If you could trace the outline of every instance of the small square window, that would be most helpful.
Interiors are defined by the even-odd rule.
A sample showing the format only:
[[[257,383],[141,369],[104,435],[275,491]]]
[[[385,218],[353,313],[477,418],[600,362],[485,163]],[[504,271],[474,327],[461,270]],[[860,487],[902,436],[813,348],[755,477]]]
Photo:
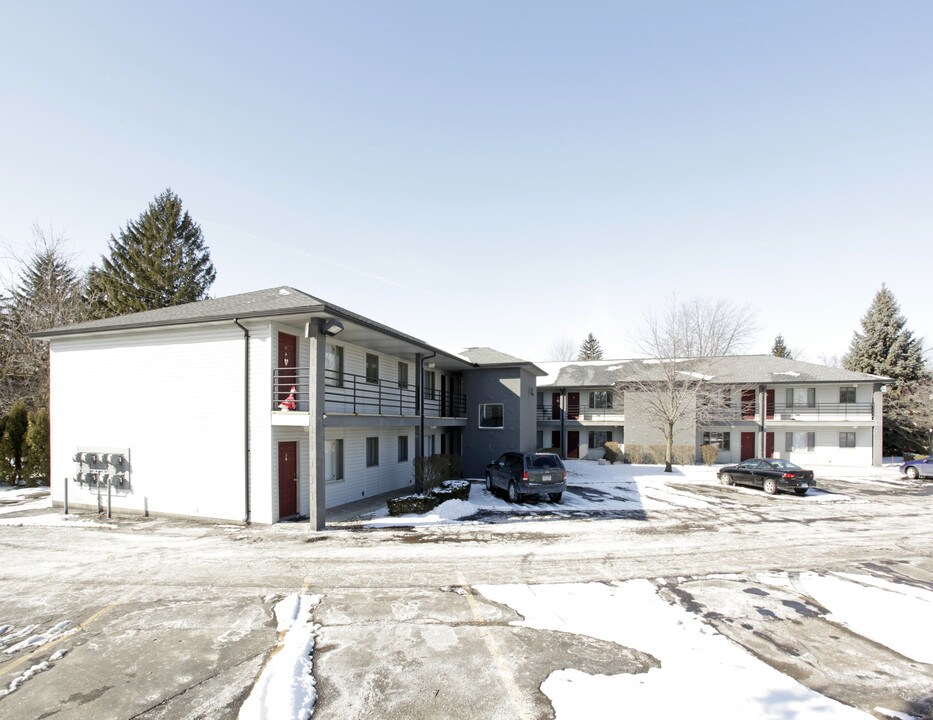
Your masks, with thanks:
[[[480,404],[479,409],[479,428],[504,428],[504,408],[502,403],[490,403],[488,404]]]
[[[846,404],[856,402],[856,387],[840,387],[839,402]]]
[[[856,433],[853,431],[839,432],[839,448],[852,448],[856,447]]]

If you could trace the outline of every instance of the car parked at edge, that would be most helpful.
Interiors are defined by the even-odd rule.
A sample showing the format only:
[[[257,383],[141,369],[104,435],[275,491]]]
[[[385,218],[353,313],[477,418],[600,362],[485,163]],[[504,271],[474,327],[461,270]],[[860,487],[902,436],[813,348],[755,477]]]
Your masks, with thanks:
[[[716,474],[723,485],[745,485],[762,488],[767,494],[774,494],[780,491],[792,491],[798,495],[805,495],[809,488],[817,486],[813,471],[804,469],[784,459],[764,458],[752,458],[734,465],[724,466]]]
[[[917,479],[921,477],[933,478],[933,456],[929,457],[905,462],[899,467],[901,473],[912,479]]]
[[[486,489],[493,493],[497,489],[505,489],[510,502],[520,502],[528,495],[547,495],[551,502],[560,502],[563,493],[566,489],[567,472],[559,456],[552,453],[530,453],[506,452],[486,467],[485,475]]]

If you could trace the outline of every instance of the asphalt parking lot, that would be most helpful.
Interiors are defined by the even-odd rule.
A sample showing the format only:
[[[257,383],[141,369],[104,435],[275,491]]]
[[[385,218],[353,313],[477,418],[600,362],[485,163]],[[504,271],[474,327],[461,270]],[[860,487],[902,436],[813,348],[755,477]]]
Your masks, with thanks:
[[[568,668],[588,678],[652,678],[675,664],[661,652],[625,644],[606,630],[577,628],[567,613],[553,609],[554,621],[533,620],[530,610],[504,599],[521,590],[541,597],[569,586],[619,593],[637,580],[657,598],[800,686],[866,717],[886,717],[878,707],[920,718],[933,718],[933,666],[845,626],[811,595],[813,578],[860,578],[921,593],[933,591],[933,485],[825,478],[820,496],[804,498],[723,487],[690,477],[665,478],[658,485],[650,478],[577,484],[564,507],[536,504],[502,508],[477,483],[470,494],[484,509],[461,522],[388,526],[358,521],[332,523],[324,533],[311,535],[300,523],[250,528],[156,519],[80,517],[62,524],[0,525],[4,602],[0,610],[0,680],[0,718],[233,718],[275,646],[277,635],[272,609],[277,600],[296,591],[318,594],[314,672],[318,695],[314,718],[541,718],[585,716],[568,690],[555,690]],[[705,708],[701,689],[694,706],[720,717],[738,717],[726,705]],[[6,511],[1,520],[49,516],[51,510]],[[655,706],[658,718],[674,707]],[[30,637],[41,639],[9,652]]]

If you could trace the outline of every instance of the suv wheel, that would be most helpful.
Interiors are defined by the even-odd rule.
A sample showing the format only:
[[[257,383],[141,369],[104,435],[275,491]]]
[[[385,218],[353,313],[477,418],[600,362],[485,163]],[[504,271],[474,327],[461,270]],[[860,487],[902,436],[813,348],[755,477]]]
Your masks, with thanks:
[[[522,497],[520,493],[518,492],[517,487],[514,481],[510,481],[508,488],[508,497],[509,501],[513,503],[517,503],[521,502]]]
[[[488,492],[493,492],[493,486],[490,473],[487,472],[485,478],[485,487]]]
[[[562,495],[562,492],[557,492],[555,493],[549,493],[549,500],[553,503],[560,503]]]

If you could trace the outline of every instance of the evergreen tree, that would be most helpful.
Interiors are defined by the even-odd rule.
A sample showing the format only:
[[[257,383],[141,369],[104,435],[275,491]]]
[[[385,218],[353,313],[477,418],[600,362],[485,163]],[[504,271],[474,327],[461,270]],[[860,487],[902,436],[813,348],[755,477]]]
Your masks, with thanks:
[[[906,326],[906,321],[891,291],[883,284],[861,322],[862,332],[855,332],[849,350],[844,359],[844,367],[849,370],[890,377],[893,381],[884,400],[883,444],[885,454],[893,454],[925,447],[927,426],[913,420],[918,387],[931,378],[924,362],[922,343]]]
[[[579,361],[600,360],[603,358],[603,352],[598,341],[592,333],[589,333],[581,345],[577,358]]]
[[[29,416],[27,432],[25,437],[24,472],[29,486],[34,486],[37,482],[44,485],[48,485],[50,476],[50,432],[49,413],[47,409],[41,408]]]
[[[790,359],[792,359],[792,354],[786,345],[782,334],[778,334],[775,339],[771,352],[773,356]]]
[[[94,316],[104,317],[172,306],[204,299],[217,275],[200,228],[183,209],[181,199],[168,188],[153,200],[135,222],[129,221],[117,239],[111,234],[108,257],[102,257],[100,266],[92,268],[89,275],[89,294]]]
[[[39,228],[34,227],[34,254],[27,260],[20,260],[16,277],[5,289],[5,294],[0,305],[0,391],[0,412],[6,412],[17,400],[25,400],[32,408],[46,405],[48,394],[48,344],[29,338],[29,333],[48,329],[82,319],[85,314],[84,281],[62,248],[64,240],[61,236],[47,235]]]
[[[4,470],[8,480],[14,483],[22,479],[24,448],[25,450],[25,440],[28,428],[28,410],[25,401],[18,401],[6,415],[4,425],[5,429],[2,446],[5,465]]]

